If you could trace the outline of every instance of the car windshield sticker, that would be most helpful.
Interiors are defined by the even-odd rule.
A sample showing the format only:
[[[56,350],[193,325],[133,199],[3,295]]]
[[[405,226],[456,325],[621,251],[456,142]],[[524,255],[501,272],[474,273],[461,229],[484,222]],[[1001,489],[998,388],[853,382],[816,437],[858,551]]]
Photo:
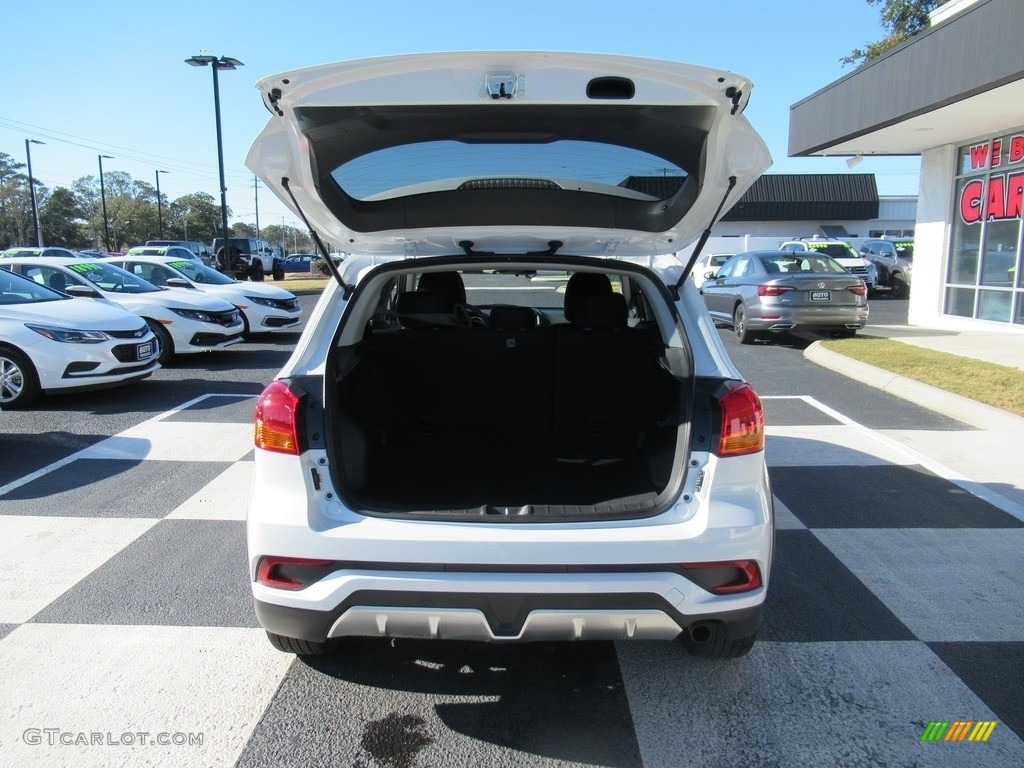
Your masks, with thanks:
[[[175,269],[182,270],[188,268],[190,265],[188,261],[175,261],[167,263],[169,264],[167,265]]]
[[[78,273],[85,273],[91,271],[101,270],[102,266],[98,264],[88,263],[82,263],[80,264],[74,264],[68,265],[71,270]]]

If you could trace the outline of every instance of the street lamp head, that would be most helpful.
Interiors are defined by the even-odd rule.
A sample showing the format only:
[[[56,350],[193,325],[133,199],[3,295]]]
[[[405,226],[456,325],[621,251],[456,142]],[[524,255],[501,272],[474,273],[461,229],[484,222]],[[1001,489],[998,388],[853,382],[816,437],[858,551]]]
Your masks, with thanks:
[[[27,141],[32,144],[45,145],[45,142],[39,140],[33,139],[28,139]]]
[[[102,154],[98,156],[102,159],[115,159],[114,156],[104,155]]]
[[[217,69],[224,70],[232,70],[244,64],[235,58],[223,56],[219,58],[212,55],[195,55],[183,61],[191,66],[198,67],[212,65]]]

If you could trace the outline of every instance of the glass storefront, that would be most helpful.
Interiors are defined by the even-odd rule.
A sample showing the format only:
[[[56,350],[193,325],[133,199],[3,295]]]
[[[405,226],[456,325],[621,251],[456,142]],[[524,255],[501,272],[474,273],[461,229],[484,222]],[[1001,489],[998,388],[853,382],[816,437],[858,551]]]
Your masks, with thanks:
[[[1024,129],[1013,133],[959,147],[954,213],[952,220],[952,247],[947,266],[944,310],[946,314],[1007,323],[1024,324],[1024,283],[1021,266],[1022,240],[1022,210],[1024,206]]]

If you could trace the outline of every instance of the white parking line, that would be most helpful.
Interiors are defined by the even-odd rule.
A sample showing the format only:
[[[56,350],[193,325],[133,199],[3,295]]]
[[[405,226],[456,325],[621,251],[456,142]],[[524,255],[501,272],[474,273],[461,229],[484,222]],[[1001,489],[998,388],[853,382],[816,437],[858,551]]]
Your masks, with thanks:
[[[873,429],[859,423],[810,396],[804,395],[790,396],[763,396],[761,400],[801,400],[844,425],[852,428],[889,450],[905,457],[908,463],[916,464],[1020,520],[1024,521],[1024,505],[1019,504],[988,488],[986,484],[972,480],[957,470]]]
[[[144,427],[172,416],[197,404],[208,398],[251,398],[252,394],[242,393],[234,394],[204,394],[162,413],[152,417],[118,434],[54,462],[42,468],[10,482],[0,487],[0,498],[15,489],[32,482],[81,458],[97,457],[112,458],[104,453],[104,446],[116,446],[124,442],[124,436],[133,433],[144,431]],[[190,458],[186,455],[178,458]]]

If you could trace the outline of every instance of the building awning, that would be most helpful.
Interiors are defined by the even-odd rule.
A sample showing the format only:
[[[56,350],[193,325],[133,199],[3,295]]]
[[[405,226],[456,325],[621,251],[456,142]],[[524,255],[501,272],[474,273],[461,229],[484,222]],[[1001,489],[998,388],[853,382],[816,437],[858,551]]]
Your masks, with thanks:
[[[790,107],[789,156],[917,155],[929,149],[1019,127],[1024,116],[1024,47],[1021,43],[1021,0],[982,0],[937,23],[899,46]]]
[[[766,174],[759,179],[721,219],[725,221],[831,221],[866,220],[879,218],[879,199],[875,175],[868,173],[832,174]]]

